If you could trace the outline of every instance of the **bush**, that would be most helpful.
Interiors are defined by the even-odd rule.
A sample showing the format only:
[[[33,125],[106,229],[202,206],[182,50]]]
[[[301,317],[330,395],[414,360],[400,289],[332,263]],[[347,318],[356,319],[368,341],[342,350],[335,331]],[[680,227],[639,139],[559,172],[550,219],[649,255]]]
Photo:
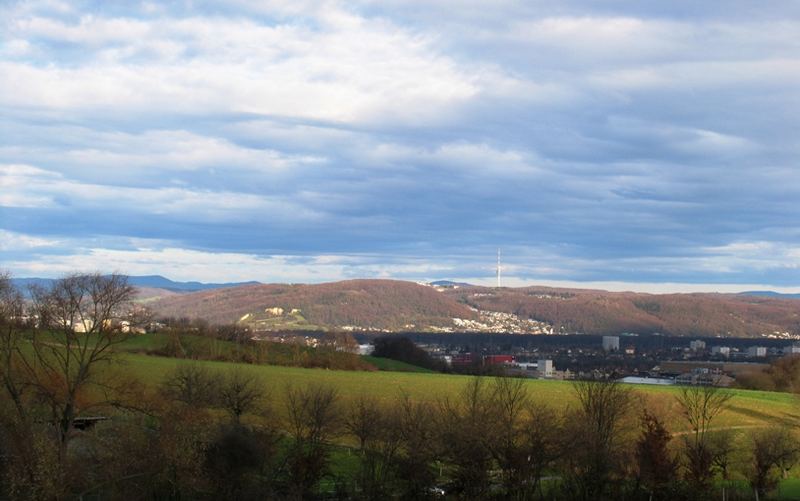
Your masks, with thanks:
[[[374,341],[374,348],[372,356],[392,359],[425,368],[437,371],[441,371],[445,368],[444,363],[434,359],[426,352],[417,346],[410,339],[403,337],[389,336],[379,338]]]

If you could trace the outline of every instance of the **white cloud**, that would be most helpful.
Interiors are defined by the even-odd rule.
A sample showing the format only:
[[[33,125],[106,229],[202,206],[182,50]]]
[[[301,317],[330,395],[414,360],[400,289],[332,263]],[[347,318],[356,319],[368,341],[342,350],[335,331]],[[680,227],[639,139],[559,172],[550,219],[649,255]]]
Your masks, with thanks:
[[[564,53],[569,58],[575,58],[582,61],[596,59],[600,62],[638,60],[674,54],[687,48],[686,38],[693,34],[692,26],[684,23],[650,20],[631,17],[550,17],[532,20],[521,20],[513,24],[511,30],[505,35],[519,42]]]
[[[15,189],[15,194],[0,199],[3,205],[28,207],[37,206],[56,206],[68,201],[74,208],[85,210],[94,209],[100,211],[123,208],[130,213],[179,216],[185,221],[225,222],[238,221],[247,221],[262,214],[269,214],[272,218],[296,221],[318,219],[322,216],[299,202],[285,197],[171,187],[139,188],[79,182],[49,171],[29,166],[0,166],[3,186]]]
[[[266,148],[251,148],[238,145],[223,137],[206,136],[183,130],[150,130],[135,134],[120,132],[96,131],[83,127],[53,126],[49,127],[29,128],[30,132],[42,135],[55,135],[70,143],[48,148],[45,144],[38,149],[14,147],[0,148],[0,154],[6,158],[15,157],[44,162],[60,170],[72,170],[79,171],[95,168],[102,168],[111,180],[122,170],[133,172],[145,172],[140,169],[163,171],[182,171],[213,167],[270,173],[305,165],[311,165],[323,162],[324,158],[305,155],[287,155],[275,150]],[[107,169],[115,169],[110,174]]]
[[[589,75],[588,82],[601,88],[627,91],[668,89],[673,92],[679,90],[707,91],[717,89],[728,89],[751,85],[766,88],[787,88],[800,84],[800,58],[760,58],[749,60],[710,61],[695,61],[668,63],[602,71]]]
[[[738,241],[723,245],[703,248],[708,257],[704,258],[710,267],[730,272],[743,269],[756,270],[785,269],[800,269],[800,246],[791,244],[768,241]]]
[[[768,290],[776,292],[793,294],[800,293],[800,287],[782,287],[773,285],[754,283],[737,283],[731,284],[667,282],[634,282],[612,281],[577,281],[508,277],[503,280],[503,286],[514,287],[542,286],[584,289],[596,289],[617,292],[636,292],[656,294],[679,293],[738,293],[748,291]],[[484,277],[462,279],[476,285],[495,286],[495,281]]]
[[[484,143],[447,142],[428,149],[417,148],[395,143],[384,143],[368,146],[359,153],[371,165],[417,166],[423,164],[437,170],[443,169],[463,173],[473,173],[490,177],[495,174],[503,176],[526,175],[537,172],[536,159],[531,153],[511,150],[501,150]]]
[[[7,265],[17,276],[54,276],[77,271],[117,271],[131,275],[161,274],[175,280],[199,280],[209,282],[254,281],[287,283],[332,281],[348,279],[356,276],[364,278],[384,278],[415,273],[421,276],[448,269],[447,265],[440,265],[420,263],[369,264],[370,257],[325,255],[313,256],[301,256],[283,255],[261,256],[252,254],[223,252],[208,252],[172,247],[143,247],[125,250],[101,248],[78,249],[74,254],[49,256],[47,264],[37,259],[12,261]]]
[[[12,61],[0,63],[0,103],[8,106],[96,112],[110,108],[122,113],[134,111],[193,113],[228,111],[322,119],[342,122],[384,120],[386,115],[396,120],[433,120],[453,105],[473,97],[480,91],[478,81],[468,70],[436,52],[433,39],[398,28],[385,21],[366,20],[333,8],[324,10],[323,23],[317,31],[298,24],[261,25],[242,19],[202,18],[168,19],[152,21],[114,19],[92,16],[82,18],[76,25],[53,19],[36,18],[19,20],[12,31],[16,37],[47,37],[55,41],[86,44],[88,50],[103,49],[83,64],[58,64],[55,58],[47,66]],[[147,55],[148,64],[138,64],[136,55]]]
[[[289,253],[397,249],[398,254],[470,248],[463,260],[379,259],[352,264],[328,257],[314,277],[355,273],[410,276],[474,269],[475,248],[506,239],[529,249],[530,265],[510,263],[512,275],[550,278],[655,276],[790,281],[797,258],[796,142],[800,36],[790,8],[776,8],[762,16],[727,15],[712,7],[678,8],[614,2],[600,6],[578,3],[462,2],[216,1],[120,3],[29,1],[0,4],[0,204],[14,219],[2,227],[39,235],[73,235],[85,263],[103,259],[120,263],[134,255],[105,254],[106,232],[126,237],[170,231],[171,249],[276,249]],[[771,249],[714,248],[731,241],[771,243]],[[134,246],[132,252],[157,252],[155,264],[187,256]],[[536,254],[544,241],[567,246],[557,251]],[[230,255],[244,265],[258,263]]]
[[[119,272],[132,275],[161,274],[175,280],[189,281],[222,282],[256,280],[267,283],[314,283],[359,278],[391,278],[421,281],[453,277],[459,268],[449,259],[441,262],[405,257],[393,263],[375,263],[381,256],[339,255],[326,254],[309,256],[279,255],[265,256],[243,253],[209,252],[166,246],[161,242],[141,240],[137,243],[144,246],[131,249],[75,248],[73,254],[48,256],[46,262],[35,258],[7,262],[4,266],[18,276],[47,276],[54,277],[77,271]],[[800,288],[753,283],[734,283],[718,284],[710,283],[597,281],[556,280],[543,274],[540,278],[532,278],[528,275],[515,275],[527,271],[525,266],[505,265],[502,285],[507,287],[540,286],[601,289],[612,291],[630,291],[654,293],[699,292],[735,293],[750,290],[770,290],[787,293],[800,293]],[[458,280],[480,285],[495,286],[491,267],[486,267],[486,274],[470,277],[458,276]],[[52,242],[25,239],[32,249]]]
[[[69,24],[63,21],[51,18],[41,17],[22,18],[13,23],[11,30],[17,33],[23,33],[31,37],[49,39],[61,42],[66,42],[97,47],[110,43],[128,43],[133,40],[147,39],[150,35],[148,23],[139,20],[119,18],[103,18],[92,15],[83,15],[77,24]]]
[[[42,238],[15,232],[7,231],[0,229],[0,251],[28,251],[42,248],[59,246],[61,241],[56,239]]]

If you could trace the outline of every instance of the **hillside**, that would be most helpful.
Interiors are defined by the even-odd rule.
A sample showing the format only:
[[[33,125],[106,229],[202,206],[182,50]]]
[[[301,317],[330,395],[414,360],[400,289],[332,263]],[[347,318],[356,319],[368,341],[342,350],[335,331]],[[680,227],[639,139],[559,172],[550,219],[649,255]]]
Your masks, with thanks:
[[[409,282],[389,280],[352,280],[318,285],[250,285],[154,298],[149,304],[159,315],[197,317],[218,324],[240,321],[257,330],[347,328],[398,331],[402,330],[467,331],[498,332],[615,334],[626,332],[645,334],[656,333],[680,336],[709,336],[758,337],[764,335],[800,335],[800,301],[795,299],[737,294],[651,294],[580,289],[561,289],[545,287],[503,288],[499,289],[475,286],[445,287],[428,287]]]
[[[162,298],[151,305],[158,314],[164,316],[201,318],[218,325],[240,321],[256,323],[265,330],[289,327],[312,328],[348,327],[391,330],[427,329],[431,327],[452,325],[452,318],[475,319],[477,314],[464,305],[432,288],[409,282],[386,280],[353,280],[340,282],[310,285],[289,285],[277,284],[244,286],[198,292]]]
[[[509,288],[496,289],[480,287],[454,288],[442,292],[458,301],[479,309],[505,312],[553,324],[555,332],[598,334],[611,334],[623,332],[642,333],[659,333],[680,336],[717,336],[750,337],[778,333],[800,334],[800,300],[732,294],[652,294],[576,289],[560,289],[544,287]]]

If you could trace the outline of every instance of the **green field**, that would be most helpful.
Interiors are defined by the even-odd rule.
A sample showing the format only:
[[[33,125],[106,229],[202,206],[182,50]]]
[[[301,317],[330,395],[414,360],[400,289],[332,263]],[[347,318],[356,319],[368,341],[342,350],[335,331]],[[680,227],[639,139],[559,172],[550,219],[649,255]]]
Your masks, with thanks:
[[[434,402],[442,398],[455,398],[471,377],[434,373],[383,371],[343,371],[260,365],[236,364],[221,362],[199,362],[129,353],[120,357],[126,372],[154,386],[179,364],[198,363],[211,370],[225,371],[235,368],[258,376],[266,387],[275,411],[280,416],[282,412],[281,402],[287,387],[311,384],[327,384],[336,387],[345,402],[350,401],[361,395],[370,395],[388,404],[404,393],[414,400]],[[729,407],[714,423],[714,429],[737,429],[743,432],[739,437],[739,448],[735,455],[742,464],[746,461],[749,439],[746,432],[777,424],[800,425],[800,401],[792,394],[743,390],[730,390],[734,395]],[[657,408],[660,415],[666,418],[668,428],[675,433],[687,432],[687,427],[679,413],[675,397],[680,390],[675,387],[631,386],[640,407]],[[577,405],[571,382],[565,381],[525,380],[529,394],[535,402],[558,409]],[[792,469],[791,478],[782,481],[778,489],[770,494],[767,499],[800,499],[800,479],[797,467]],[[352,444],[346,441],[336,446],[334,469],[340,473],[353,468]],[[747,499],[751,492],[746,481],[738,473],[731,486],[742,496]],[[402,364],[384,364],[383,370],[393,367],[407,368]]]
[[[125,372],[155,387],[177,364],[198,363],[211,369],[225,371],[235,367],[258,376],[274,399],[280,399],[288,386],[313,383],[334,385],[345,400],[351,400],[360,395],[370,395],[387,402],[406,392],[412,399],[422,401],[435,401],[440,398],[456,396],[470,376],[452,375],[433,373],[382,371],[378,372],[356,371],[343,371],[262,365],[236,364],[224,362],[194,362],[190,360],[126,353],[120,357]],[[731,390],[735,396],[730,402],[730,406],[715,422],[715,427],[760,427],[783,423],[795,425],[800,424],[800,404],[792,394],[741,390]],[[632,387],[640,401],[639,406],[655,407],[666,417],[669,428],[675,432],[684,431],[686,427],[680,418],[674,397],[680,389],[673,387],[653,387],[637,385]],[[531,396],[537,403],[562,408],[576,403],[571,383],[564,381],[526,380],[526,385]]]
[[[215,357],[230,357],[243,348],[235,343],[228,341],[193,335],[181,335],[181,342],[186,353],[199,352]],[[128,339],[123,343],[115,347],[115,350],[133,353],[147,353],[158,352],[165,349],[169,342],[169,335],[155,333],[144,336],[135,336]],[[433,373],[434,371],[403,362],[385,358],[369,356],[362,356],[361,359],[379,370],[386,371]],[[290,344],[260,342],[258,346],[266,352],[275,356],[291,357],[293,351],[313,353],[314,349]]]
[[[380,370],[385,371],[410,372],[423,373],[435,373],[432,370],[410,364],[404,362],[386,358],[369,356],[364,355],[362,359]]]

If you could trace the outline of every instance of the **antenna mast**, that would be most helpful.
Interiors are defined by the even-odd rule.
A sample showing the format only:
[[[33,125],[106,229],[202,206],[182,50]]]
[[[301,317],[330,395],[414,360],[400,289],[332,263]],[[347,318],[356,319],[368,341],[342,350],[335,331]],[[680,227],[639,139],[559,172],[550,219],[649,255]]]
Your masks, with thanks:
[[[496,287],[500,289],[501,283],[501,253],[500,248],[498,248],[497,253],[496,279]]]

